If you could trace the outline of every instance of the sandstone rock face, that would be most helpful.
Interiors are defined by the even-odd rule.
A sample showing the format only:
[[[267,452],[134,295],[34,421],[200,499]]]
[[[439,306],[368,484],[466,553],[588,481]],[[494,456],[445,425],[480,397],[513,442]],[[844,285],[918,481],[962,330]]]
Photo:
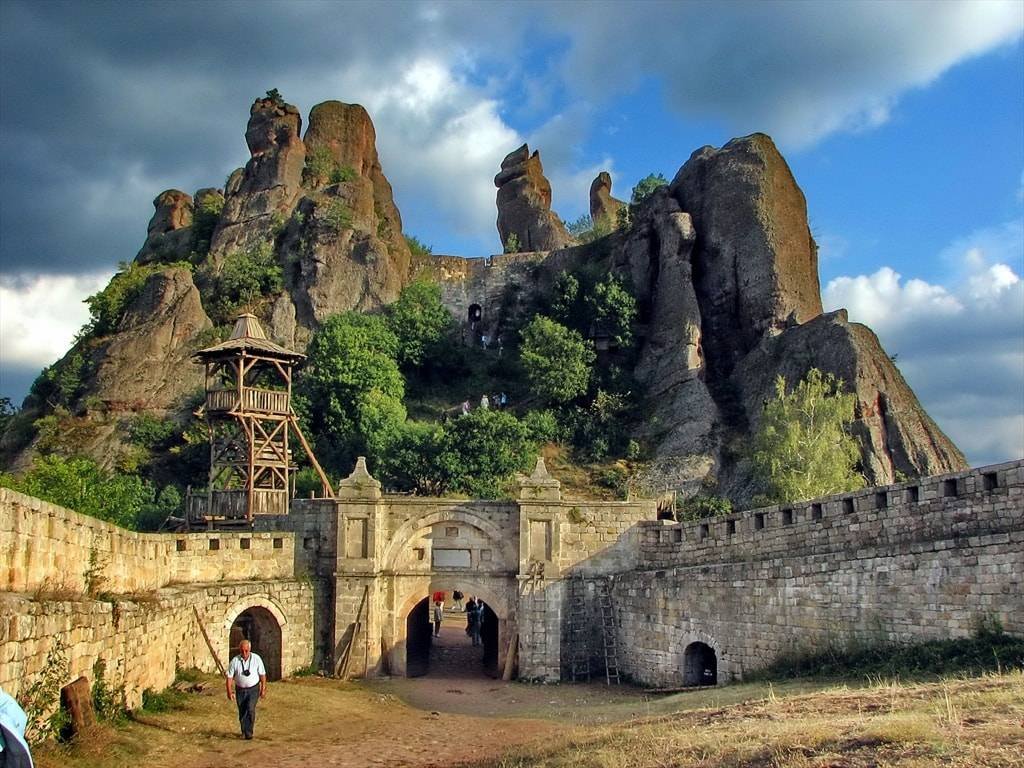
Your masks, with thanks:
[[[618,218],[618,212],[627,204],[611,196],[612,183],[610,175],[602,170],[592,183],[589,194],[590,214],[593,225],[601,225],[614,227]]]
[[[411,255],[403,236],[401,217],[393,201],[392,188],[381,168],[375,144],[375,129],[363,106],[329,100],[312,108],[305,143],[311,158],[316,156],[318,167],[326,161],[346,180],[324,186],[324,179],[307,172],[306,181],[317,188],[299,202],[297,213],[285,234],[282,249],[294,265],[289,276],[298,323],[313,328],[331,314],[348,310],[374,310],[396,299],[409,277]]]
[[[510,236],[515,235],[519,245],[518,251],[545,251],[559,249],[571,244],[573,240],[556,214],[551,211],[552,188],[543,173],[539,152],[529,153],[529,147],[525,144],[505,157],[494,180],[497,189],[497,205],[498,211],[497,226],[502,243],[508,245]]]
[[[182,396],[203,385],[202,369],[191,361],[190,356],[196,350],[193,341],[200,332],[213,326],[202,307],[199,293],[188,270],[183,268],[169,268],[150,277],[136,301],[130,306],[119,331],[103,343],[93,354],[97,364],[96,372],[87,393],[98,398],[108,411],[166,410],[174,407]]]
[[[155,261],[170,261],[187,255],[191,240],[191,226],[193,222],[193,198],[179,190],[171,189],[163,192],[153,200],[155,211],[148,225],[146,241],[136,256],[136,262],[147,263]]]
[[[252,155],[241,174],[233,173],[225,190],[226,199],[222,216],[211,241],[210,253],[215,261],[232,250],[248,246],[266,237],[272,218],[286,219],[294,207],[300,193],[306,150],[301,138],[301,117],[294,106],[269,99],[257,99],[251,108],[245,139]]]
[[[846,310],[840,310],[817,318],[772,337],[768,337],[737,366],[732,377],[752,428],[756,428],[765,400],[774,396],[775,378],[782,375],[791,387],[813,367],[840,377],[857,397],[856,418],[852,431],[861,443],[862,470],[870,486],[897,482],[896,473],[911,477],[957,471],[966,467],[966,459],[926,413],[870,329],[860,324],[848,322]]]
[[[756,134],[731,141],[719,150],[707,146],[695,152],[677,174],[669,188],[683,210],[691,214],[697,234],[694,280],[699,299],[709,367],[724,376],[766,335],[776,333],[793,324],[806,322],[822,312],[817,266],[817,250],[807,225],[806,202],[786,163],[768,136]]]

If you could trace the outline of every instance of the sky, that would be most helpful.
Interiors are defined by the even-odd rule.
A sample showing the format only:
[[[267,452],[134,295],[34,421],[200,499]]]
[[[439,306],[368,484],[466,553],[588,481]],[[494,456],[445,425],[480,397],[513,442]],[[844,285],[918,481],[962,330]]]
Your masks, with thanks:
[[[163,190],[218,186],[249,158],[243,135],[252,100],[274,87],[306,117],[314,104],[331,99],[364,104],[375,123],[382,166],[393,186],[406,231],[442,253],[477,257],[499,250],[493,179],[503,157],[525,141],[538,150],[553,188],[553,208],[568,222],[588,212],[588,186],[601,169],[612,173],[614,196],[626,199],[637,180],[652,172],[671,178],[694,150],[761,130],[775,138],[807,198],[826,311],[840,307],[875,331],[928,412],[976,466],[1024,456],[1024,1],[916,2],[425,2],[2,2],[0,9],[0,395],[20,402],[38,371],[61,356],[89,315],[81,300],[104,286],[121,261],[130,261],[144,241],[153,199]]]

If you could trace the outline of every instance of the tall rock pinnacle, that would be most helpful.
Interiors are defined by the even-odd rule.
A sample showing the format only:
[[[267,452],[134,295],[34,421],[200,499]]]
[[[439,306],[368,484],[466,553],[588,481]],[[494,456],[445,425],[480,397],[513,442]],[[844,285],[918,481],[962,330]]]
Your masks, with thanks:
[[[561,248],[573,243],[573,239],[568,233],[558,216],[551,211],[552,188],[543,173],[539,152],[529,153],[529,146],[525,144],[506,156],[494,181],[497,188],[497,205],[498,211],[497,226],[502,243],[507,247],[513,234],[518,242],[518,251],[546,251]]]

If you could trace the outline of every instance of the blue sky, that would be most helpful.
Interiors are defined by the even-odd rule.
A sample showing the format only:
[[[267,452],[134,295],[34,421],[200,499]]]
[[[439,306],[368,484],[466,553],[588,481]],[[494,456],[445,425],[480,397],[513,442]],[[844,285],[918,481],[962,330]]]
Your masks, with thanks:
[[[6,0],[0,9],[0,264],[0,394],[20,400],[38,370],[60,356],[87,315],[81,303],[142,245],[154,197],[164,189],[215,186],[248,158],[243,133],[251,100],[274,86],[305,115],[314,104],[330,99],[363,103],[375,121],[383,167],[393,185],[406,228],[442,253],[481,255],[498,249],[492,178],[503,156],[525,140],[540,150],[559,214],[569,221],[586,212],[589,184],[599,170],[610,170],[620,199],[649,171],[671,178],[695,149],[759,130],[774,136],[807,197],[811,227],[821,246],[820,276],[826,308],[843,306],[877,332],[930,413],[976,465],[1024,455],[1024,2],[963,2],[501,3],[33,3]]]

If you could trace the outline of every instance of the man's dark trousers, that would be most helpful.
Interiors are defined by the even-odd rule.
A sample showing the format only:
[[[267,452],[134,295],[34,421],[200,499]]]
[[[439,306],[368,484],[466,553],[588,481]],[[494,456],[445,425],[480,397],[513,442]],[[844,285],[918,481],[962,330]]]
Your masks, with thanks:
[[[239,720],[243,737],[250,739],[252,738],[255,721],[256,711],[256,706],[259,696],[259,684],[248,688],[240,688],[236,687],[235,696],[239,714]]]

